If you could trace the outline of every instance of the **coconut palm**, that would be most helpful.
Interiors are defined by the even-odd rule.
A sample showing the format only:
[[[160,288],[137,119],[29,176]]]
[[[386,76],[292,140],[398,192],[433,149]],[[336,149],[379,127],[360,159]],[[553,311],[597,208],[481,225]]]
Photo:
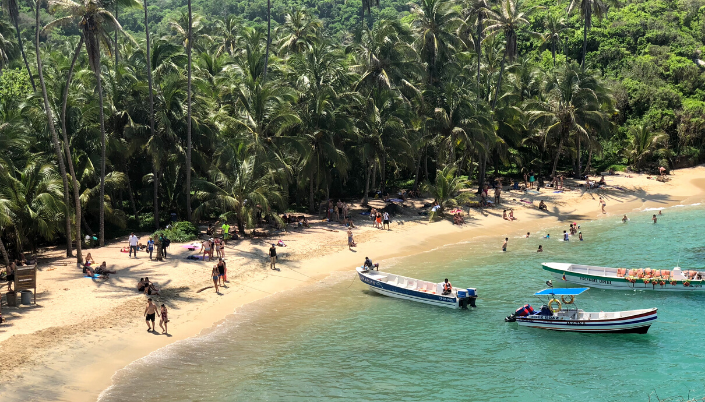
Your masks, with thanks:
[[[652,130],[647,125],[635,125],[628,130],[631,137],[631,142],[625,152],[628,158],[629,164],[636,168],[642,167],[644,162],[655,153],[661,152],[667,148],[668,135],[666,133]]]
[[[429,193],[430,195],[439,206],[438,212],[442,215],[447,202],[458,194],[461,190],[466,188],[468,184],[467,179],[456,176],[456,167],[449,165],[440,170],[438,169],[434,183],[426,183],[423,188],[425,192]]]
[[[95,76],[97,87],[99,107],[99,115],[101,138],[101,197],[105,196],[104,185],[106,170],[106,141],[101,66],[101,43],[108,54],[112,53],[112,44],[109,32],[113,30],[122,30],[122,28],[111,12],[102,7],[101,3],[95,0],[84,0],[80,3],[70,0],[48,0],[51,7],[62,11],[70,15],[56,21],[55,24],[61,24],[65,20],[80,19],[79,25],[85,44],[89,67]],[[99,219],[99,245],[104,246],[104,203],[100,202]],[[137,0],[119,0],[131,6],[140,7],[134,4]]]
[[[565,25],[565,19],[556,17],[555,15],[549,13],[544,23],[545,27],[545,32],[541,34],[541,38],[544,43],[550,43],[554,68],[556,64],[556,57],[557,49],[562,43],[562,37],[570,31],[571,29]]]
[[[188,70],[187,75],[187,145],[186,168],[186,196],[187,220],[191,221],[192,217],[191,210],[191,167],[192,145],[191,137],[192,131],[192,49],[193,39],[192,24],[193,26],[192,15],[191,0],[187,0],[188,10],[188,25],[187,48],[187,66]],[[266,60],[265,62],[265,77],[266,75]]]
[[[37,67],[41,90],[43,95],[44,109],[46,116],[47,124],[52,140],[54,146],[64,188],[63,194],[65,211],[64,210],[65,224],[65,230],[67,243],[66,248],[66,257],[73,257],[72,247],[70,210],[68,181],[63,156],[63,154],[54,123],[54,120],[49,101],[46,85],[44,80],[40,47],[40,13],[41,1],[37,1],[35,5],[35,40]]]
[[[320,20],[311,17],[304,8],[295,8],[293,11],[285,15],[284,23],[276,29],[281,38],[278,43],[278,52],[283,54],[288,53],[302,53],[319,40],[319,35],[322,28],[322,24]]]
[[[14,44],[8,39],[9,27],[5,25],[4,21],[0,21],[0,72],[6,67],[9,60],[9,55],[11,54]]]
[[[603,85],[590,73],[583,73],[577,63],[571,63],[560,68],[554,73],[549,75],[544,85],[545,100],[537,100],[529,102],[527,106],[529,121],[544,131],[545,141],[557,144],[556,155],[551,175],[555,175],[556,168],[564,145],[569,141],[572,134],[578,149],[578,159],[580,159],[580,139],[590,136],[590,132],[599,132],[607,129],[609,125],[609,114],[611,106]],[[580,162],[577,169],[580,171]]]
[[[454,7],[454,3],[447,0],[421,0],[419,5],[411,4],[411,12],[414,17],[413,25],[416,30],[418,46],[422,60],[428,65],[428,83],[437,84],[443,64],[449,59],[451,50],[458,40],[455,30],[463,23],[458,12]]]
[[[19,19],[20,15],[17,0],[3,0],[3,6],[7,11],[11,22],[14,26],[16,31],[18,46],[22,55],[25,66],[26,67],[33,90],[36,91],[36,87],[33,76],[32,72],[29,66],[26,54],[24,49],[21,32],[19,26]]]
[[[506,58],[511,64],[517,55],[518,33],[524,26],[529,24],[526,13],[522,11],[522,3],[518,0],[502,0],[497,10],[486,9],[487,17],[487,26],[485,30],[489,38],[501,32],[504,36],[505,40],[505,51],[502,59],[499,76],[492,103],[492,108],[496,108],[497,98],[501,91],[502,80],[504,72]]]
[[[273,203],[278,203],[282,201],[282,195],[279,187],[275,181],[276,171],[272,171],[264,164],[258,163],[256,157],[243,155],[242,150],[234,146],[227,146],[219,154],[214,167],[209,173],[209,180],[199,179],[194,181],[195,196],[201,203],[194,209],[194,218],[199,219],[213,213],[223,214],[226,218],[234,216],[240,233],[244,233],[245,228],[253,226],[258,208],[267,213]]]
[[[568,15],[576,9],[580,9],[580,14],[584,24],[582,53],[581,64],[581,68],[585,69],[585,64],[587,40],[587,32],[592,28],[593,15],[600,19],[601,19],[608,13],[609,5],[601,0],[571,0],[571,1],[567,8]]]
[[[146,61],[145,65],[147,70],[149,96],[150,112],[149,118],[150,126],[150,133],[151,137],[155,137],[154,97],[153,88],[153,81],[152,77],[153,65],[151,50],[148,10],[147,0],[144,0],[144,20],[146,40]],[[158,180],[155,179],[158,175],[158,172],[154,163],[152,163],[153,177],[154,175],[155,180],[153,180],[153,193],[154,215],[155,229],[159,229]]]
[[[226,53],[233,57],[235,51],[240,22],[235,15],[229,15],[221,19],[215,21],[215,25],[219,44],[217,53],[220,54]]]

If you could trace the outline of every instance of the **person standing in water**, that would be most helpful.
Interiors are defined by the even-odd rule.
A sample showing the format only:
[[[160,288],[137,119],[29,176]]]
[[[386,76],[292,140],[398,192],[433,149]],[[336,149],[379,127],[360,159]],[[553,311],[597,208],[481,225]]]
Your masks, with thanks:
[[[542,245],[539,245],[538,248],[537,252],[543,252],[543,250]]]
[[[624,223],[628,221],[629,220],[626,214],[625,214],[622,219],[623,224]]]
[[[581,230],[578,234],[579,234],[579,241],[583,241],[583,238]]]
[[[565,241],[569,241],[569,234],[564,229],[563,234],[563,240]]]
[[[656,224],[657,222],[657,217],[655,213],[652,218],[653,223]]]
[[[508,242],[508,238],[505,238],[505,239],[502,246],[502,251],[505,252],[507,251]]]
[[[601,207],[601,212],[604,214],[606,214],[605,207],[606,207],[606,203],[604,199],[601,196],[599,199],[599,204]]]

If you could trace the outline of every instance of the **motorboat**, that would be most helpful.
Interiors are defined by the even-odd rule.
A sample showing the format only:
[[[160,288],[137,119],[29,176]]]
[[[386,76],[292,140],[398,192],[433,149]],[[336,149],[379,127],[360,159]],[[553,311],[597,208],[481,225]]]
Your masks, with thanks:
[[[368,284],[371,290],[382,295],[434,305],[452,308],[460,308],[465,309],[469,306],[476,307],[477,290],[474,288],[459,288],[453,287],[450,293],[444,294],[443,290],[444,282],[438,283],[421,280],[384,272],[365,267],[356,267],[359,278],[362,282]]]
[[[543,297],[550,299],[537,311],[527,304],[519,308],[511,315],[504,319],[508,322],[515,322],[522,326],[558,331],[593,333],[631,333],[646,334],[651,325],[657,320],[657,308],[624,311],[606,312],[586,312],[575,305],[575,298],[590,288],[548,288],[534,294],[544,303]]]
[[[640,290],[680,292],[705,291],[703,284],[703,278],[705,278],[705,272],[693,270],[682,271],[680,267],[676,267],[671,270],[663,270],[647,268],[630,269],[626,268],[615,268],[563,263],[542,263],[543,269],[551,273],[553,278],[577,285],[603,289]]]

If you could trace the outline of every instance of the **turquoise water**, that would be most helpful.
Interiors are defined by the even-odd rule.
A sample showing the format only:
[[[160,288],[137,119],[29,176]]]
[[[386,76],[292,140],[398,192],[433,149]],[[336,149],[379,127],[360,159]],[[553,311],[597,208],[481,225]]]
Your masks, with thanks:
[[[485,239],[459,244],[385,263],[383,270],[434,281],[449,277],[454,284],[479,288],[478,308],[470,311],[453,310],[375,295],[348,273],[339,273],[310,288],[272,297],[259,304],[241,309],[211,333],[174,344],[136,362],[116,374],[113,386],[102,394],[101,401],[147,400],[158,401],[326,401],[335,399],[361,401],[431,401],[435,400],[522,401],[640,401],[658,398],[705,396],[703,339],[705,294],[683,294],[591,289],[578,299],[580,309],[603,311],[659,307],[659,319],[646,335],[626,334],[612,335],[559,333],[527,328],[503,322],[504,317],[526,302],[538,304],[532,293],[543,288],[548,276],[539,266],[546,261],[670,269],[679,261],[683,269],[703,269],[705,253],[702,231],[705,213],[701,205],[666,209],[656,225],[650,223],[651,211],[630,214],[631,221],[623,225],[618,217],[580,223],[586,241],[564,243],[557,240],[564,227],[547,230],[557,239],[528,238],[510,238],[508,253],[500,253],[501,239]],[[540,243],[544,246],[544,254],[534,252]]]

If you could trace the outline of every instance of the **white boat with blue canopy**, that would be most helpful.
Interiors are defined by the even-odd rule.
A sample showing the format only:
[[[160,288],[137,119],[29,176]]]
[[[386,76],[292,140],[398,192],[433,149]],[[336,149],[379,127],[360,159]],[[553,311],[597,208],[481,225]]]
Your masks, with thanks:
[[[382,295],[429,304],[439,306],[451,308],[467,308],[468,306],[475,307],[475,301],[477,297],[477,292],[475,288],[452,288],[450,293],[444,294],[444,282],[436,283],[370,269],[363,267],[357,267],[356,269],[360,280],[364,283],[368,284],[371,290]]]
[[[538,311],[534,310],[529,303],[518,309],[504,320],[508,322],[516,322],[522,326],[558,331],[593,333],[634,333],[645,334],[653,323],[657,320],[657,308],[610,312],[586,312],[575,305],[575,298],[590,288],[548,288],[535,293],[544,304],[542,297],[550,299]]]

